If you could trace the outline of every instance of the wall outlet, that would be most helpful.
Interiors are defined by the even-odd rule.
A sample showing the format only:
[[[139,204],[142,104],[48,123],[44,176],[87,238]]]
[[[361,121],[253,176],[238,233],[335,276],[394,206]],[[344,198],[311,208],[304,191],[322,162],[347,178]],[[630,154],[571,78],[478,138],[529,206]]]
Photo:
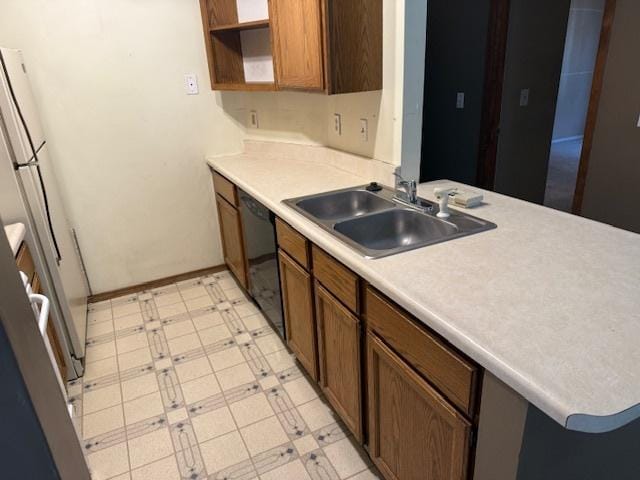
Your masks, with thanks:
[[[527,87],[527,89],[522,89],[520,92],[520,96],[519,105],[522,107],[528,106],[529,102],[529,97],[530,91]]]
[[[185,82],[185,90],[188,95],[197,95],[199,92],[197,77],[195,74],[187,74],[184,76]]]
[[[464,109],[465,95],[465,93],[463,92],[459,92],[457,93],[456,102],[456,108],[459,109]]]
[[[249,113],[249,122],[248,120],[249,127],[254,128],[259,128],[258,115],[257,111],[253,110],[252,109]]]
[[[360,121],[360,135],[361,141],[366,142],[368,141],[368,120],[365,118],[361,118]]]
[[[342,115],[338,113],[334,113],[334,131],[337,135],[341,135],[342,131],[341,116]]]

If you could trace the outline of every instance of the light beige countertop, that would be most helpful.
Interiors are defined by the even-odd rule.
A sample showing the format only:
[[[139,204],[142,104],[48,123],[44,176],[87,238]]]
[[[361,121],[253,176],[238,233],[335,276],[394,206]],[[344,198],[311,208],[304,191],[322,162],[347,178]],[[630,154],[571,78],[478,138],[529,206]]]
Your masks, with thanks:
[[[26,231],[24,224],[20,223],[15,223],[8,225],[4,226],[4,231],[14,255],[17,255],[18,250],[21,244],[24,239]]]
[[[319,161],[320,155],[281,156],[252,150],[244,154],[208,159],[209,164],[311,240],[371,283],[563,426],[576,430],[595,432],[611,430],[640,417],[640,235],[484,190],[485,204],[468,212],[497,224],[497,229],[379,259],[367,259],[283,203],[284,199],[368,183],[382,178],[364,177]],[[460,185],[441,181],[419,185],[419,196],[433,200],[433,187],[442,183]]]

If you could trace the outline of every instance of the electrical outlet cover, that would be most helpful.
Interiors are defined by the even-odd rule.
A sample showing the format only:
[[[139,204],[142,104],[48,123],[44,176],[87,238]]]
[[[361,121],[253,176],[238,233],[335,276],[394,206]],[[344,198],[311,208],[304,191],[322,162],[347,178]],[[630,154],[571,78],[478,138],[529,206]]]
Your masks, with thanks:
[[[334,131],[337,135],[341,135],[342,131],[341,132],[342,127],[341,122],[341,114],[337,113],[334,113]]]
[[[253,110],[249,112],[249,126],[253,128],[259,128],[258,117],[257,111]]]

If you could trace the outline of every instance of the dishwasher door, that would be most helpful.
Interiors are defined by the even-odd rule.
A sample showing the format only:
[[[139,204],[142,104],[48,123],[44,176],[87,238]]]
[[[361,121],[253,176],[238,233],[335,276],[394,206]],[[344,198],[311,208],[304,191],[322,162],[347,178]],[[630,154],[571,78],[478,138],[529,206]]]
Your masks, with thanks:
[[[285,329],[282,310],[282,302],[281,298],[275,227],[275,215],[266,207],[245,192],[239,189],[240,211],[244,233],[245,249],[248,263],[249,289],[250,294],[269,322],[283,339],[285,338]]]

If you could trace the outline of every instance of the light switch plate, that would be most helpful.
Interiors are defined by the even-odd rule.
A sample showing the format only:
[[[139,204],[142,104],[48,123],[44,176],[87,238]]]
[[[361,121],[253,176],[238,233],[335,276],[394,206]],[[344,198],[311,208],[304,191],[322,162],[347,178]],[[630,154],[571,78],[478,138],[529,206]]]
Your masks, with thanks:
[[[456,108],[459,109],[464,109],[465,95],[465,93],[463,92],[459,92],[457,93],[456,102]]]
[[[360,135],[361,139],[364,143],[368,141],[368,120],[365,118],[361,118],[360,121]]]
[[[199,92],[197,77],[195,74],[187,74],[184,76],[185,82],[185,90],[188,95],[197,95]]]
[[[522,89],[520,93],[520,99],[519,104],[521,107],[528,106],[529,102],[529,97],[530,91],[527,87],[526,89]]]

